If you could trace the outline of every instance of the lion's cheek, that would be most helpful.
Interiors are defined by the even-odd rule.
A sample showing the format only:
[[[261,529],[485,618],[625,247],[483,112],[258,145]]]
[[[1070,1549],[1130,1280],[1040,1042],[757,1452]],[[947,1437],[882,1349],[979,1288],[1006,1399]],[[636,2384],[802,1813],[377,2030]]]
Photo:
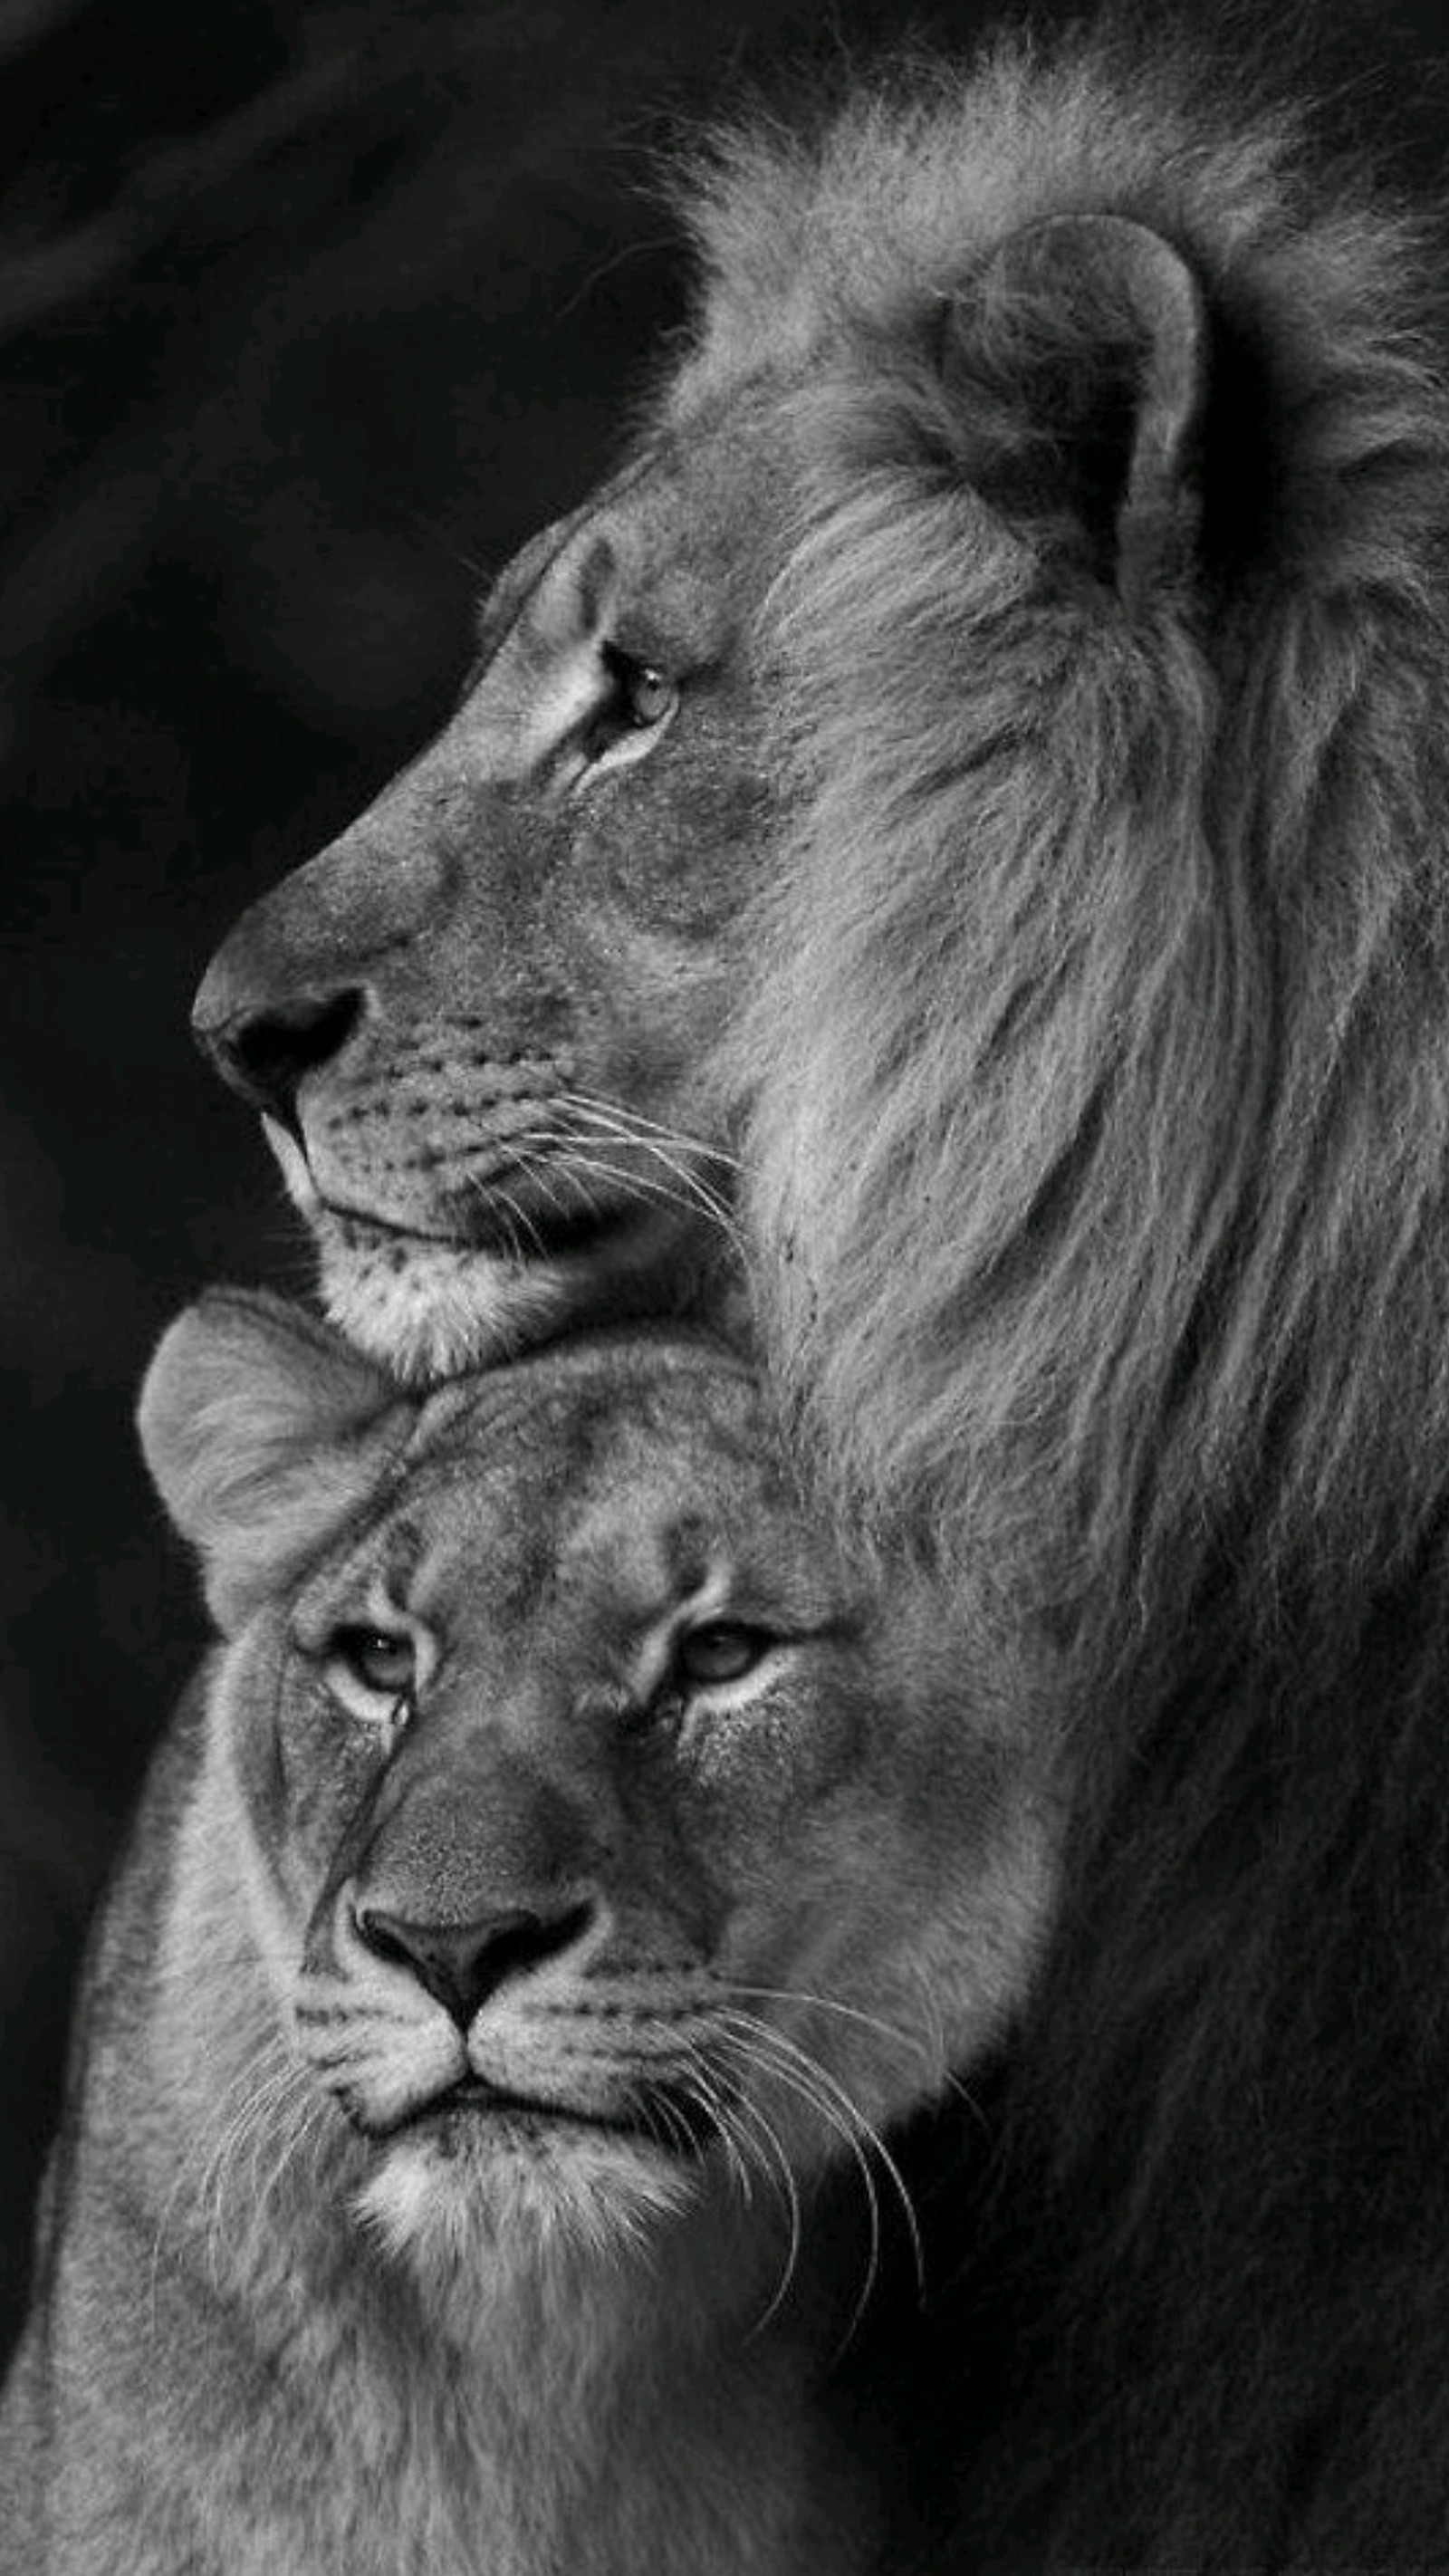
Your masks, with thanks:
[[[592,839],[589,894],[602,913],[616,912],[634,936],[676,941],[681,951],[719,948],[749,904],[765,872],[764,855],[777,796],[759,768],[722,740],[717,749],[696,719],[691,751],[665,752],[660,763],[661,794],[637,797],[629,810],[602,818]]]
[[[581,1052],[592,1056],[595,1081],[611,1096],[659,1114],[688,1102],[738,1000],[746,923],[765,868],[773,797],[760,775],[721,745],[718,768],[708,739],[673,757],[676,774],[662,778],[663,795],[639,796],[591,819],[589,832],[550,889],[545,945],[569,957],[568,989],[586,998],[577,1033]]]

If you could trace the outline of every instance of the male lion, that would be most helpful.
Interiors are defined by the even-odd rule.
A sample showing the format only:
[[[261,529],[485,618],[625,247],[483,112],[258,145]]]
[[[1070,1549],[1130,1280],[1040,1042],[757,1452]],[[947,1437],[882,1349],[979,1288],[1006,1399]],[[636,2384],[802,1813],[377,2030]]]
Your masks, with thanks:
[[[1054,1644],[1075,1728],[1073,1822],[1055,1939],[993,2107],[987,2175],[963,2134],[952,2193],[960,2288],[916,2342],[916,2419],[950,2496],[940,2568],[1411,2569],[1446,2564],[1449,2500],[1449,420],[1424,287],[1443,257],[1279,116],[1238,103],[1220,65],[1083,37],[868,87],[833,117],[726,133],[704,156],[687,204],[703,275],[694,334],[626,471],[519,558],[487,603],[474,682],[443,738],[339,842],[246,916],[213,964],[197,1006],[201,1033],[232,1079],[267,1110],[337,1318],[366,1346],[424,1368],[557,1331],[579,1312],[708,1293],[696,1258],[732,1151],[768,1352],[829,1495],[885,1551],[934,1568],[948,1627],[969,1569]]]
[[[165,1751],[88,1974],[71,2136],[52,2181],[45,2277],[0,2422],[0,2563],[29,2576],[836,2576],[872,2563],[866,2448],[833,2417],[823,2382],[867,2301],[883,2228],[876,2170],[901,2188],[880,2132],[991,2040],[1023,1991],[1051,1881],[1052,1793],[1022,1694],[978,1703],[919,1583],[878,1592],[846,1572],[781,1471],[748,1373],[699,1342],[597,1338],[415,1401],[308,1318],[262,1296],[216,1292],[170,1330],[146,1382],[140,1427],[163,1499],[200,1551],[225,1644]]]

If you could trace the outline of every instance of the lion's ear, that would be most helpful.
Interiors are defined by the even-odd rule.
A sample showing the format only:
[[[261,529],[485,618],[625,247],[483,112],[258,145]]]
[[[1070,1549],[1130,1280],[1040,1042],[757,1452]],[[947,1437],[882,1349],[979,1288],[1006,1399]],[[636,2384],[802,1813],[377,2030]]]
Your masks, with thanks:
[[[186,1311],[165,1331],[144,1380],[136,1419],[145,1461],[174,1525],[202,1554],[209,1608],[223,1630],[231,1630],[365,1501],[398,1437],[399,1391],[386,1375],[305,1312],[261,1291],[216,1289]]]
[[[948,306],[942,353],[943,374],[967,444],[972,479],[1005,515],[1069,525],[1090,550],[1092,565],[1134,608],[1191,572],[1200,516],[1199,453],[1207,390],[1210,333],[1203,291],[1188,262],[1162,235],[1127,217],[1098,213],[1060,216],[1026,228],[1002,241],[973,285]]]

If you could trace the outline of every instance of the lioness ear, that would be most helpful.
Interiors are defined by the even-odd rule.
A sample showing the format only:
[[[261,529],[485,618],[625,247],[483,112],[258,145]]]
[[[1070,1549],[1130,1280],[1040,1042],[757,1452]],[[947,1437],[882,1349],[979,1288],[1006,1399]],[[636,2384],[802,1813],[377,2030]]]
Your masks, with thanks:
[[[1009,236],[971,288],[948,307],[942,351],[943,371],[969,447],[981,451],[972,479],[1005,514],[1040,520],[1068,516],[1089,547],[1093,566],[1134,608],[1191,571],[1200,519],[1199,451],[1208,380],[1209,326],[1203,291],[1186,260],[1164,237],[1139,222],[1106,213],[1056,217]]]
[[[146,1463],[174,1525],[202,1554],[209,1607],[222,1630],[233,1629],[262,1596],[301,1564],[365,1500],[400,1435],[399,1412],[412,1413],[388,1377],[303,1311],[262,1291],[212,1290],[168,1327],[149,1365],[136,1420]]]

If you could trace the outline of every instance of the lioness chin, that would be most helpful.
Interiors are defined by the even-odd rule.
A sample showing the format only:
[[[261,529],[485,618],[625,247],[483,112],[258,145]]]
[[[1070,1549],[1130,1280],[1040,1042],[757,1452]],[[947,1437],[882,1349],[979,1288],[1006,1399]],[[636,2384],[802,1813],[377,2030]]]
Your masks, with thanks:
[[[220,1291],[172,1326],[142,1394],[141,1435],[163,1500],[200,1555],[223,1642],[160,1759],[90,1966],[68,2140],[54,2166],[39,2297],[0,2417],[1,2562],[35,2576],[329,2576],[844,2576],[873,2562],[871,2465],[835,2423],[828,2380],[903,2221],[881,2206],[896,2176],[881,2134],[1003,2030],[1032,1965],[1052,1878],[1051,1792],[1022,1709],[974,1695],[969,1661],[904,1587],[873,1595],[809,1523],[773,1455],[750,1376],[699,1341],[601,1336],[415,1400],[312,1320],[265,1297]]]

